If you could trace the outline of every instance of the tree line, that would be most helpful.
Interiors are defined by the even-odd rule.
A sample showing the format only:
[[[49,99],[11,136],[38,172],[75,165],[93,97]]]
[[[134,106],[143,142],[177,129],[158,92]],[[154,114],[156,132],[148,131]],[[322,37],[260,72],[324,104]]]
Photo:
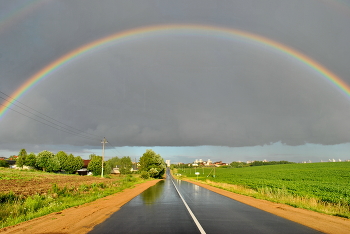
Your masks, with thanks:
[[[83,159],[79,156],[75,156],[72,154],[68,154],[63,151],[60,151],[55,154],[45,150],[37,154],[32,153],[28,154],[24,148],[19,153],[16,162],[16,166],[22,168],[24,166],[28,166],[34,169],[49,172],[63,172],[71,174],[82,168],[84,164]],[[143,179],[153,178],[162,178],[166,170],[166,165],[162,157],[151,149],[147,149],[140,159],[138,164],[139,166],[137,169]],[[118,168],[121,175],[122,174],[128,174],[132,173],[133,162],[129,156],[122,157],[114,157],[104,162],[103,165],[104,170],[103,173],[105,175],[111,174],[113,168]],[[93,154],[89,156],[90,161],[87,167],[88,170],[97,176],[102,174],[102,158],[103,157]],[[7,166],[5,165],[0,165],[1,166]]]
[[[152,149],[147,149],[140,159],[138,165],[137,172],[140,173],[141,178],[147,179],[150,178],[163,178],[166,170],[166,165],[162,157],[158,154],[156,154]],[[122,174],[131,174],[132,162],[130,156],[126,156],[121,158],[114,157],[105,162],[104,163],[104,174],[110,171],[114,168],[118,168],[121,175]],[[101,156],[89,155],[91,160],[88,167],[88,170],[93,172],[94,175],[98,175],[101,174],[102,160]]]
[[[103,173],[105,175],[111,174],[113,168],[118,168],[120,174],[131,174],[132,172],[132,167],[133,163],[130,157],[129,156],[125,156],[121,158],[117,157],[114,157],[104,162],[103,167],[104,168]],[[102,157],[94,154],[91,154],[89,157],[91,161],[89,163],[87,169],[93,173],[93,175],[101,175],[102,173]]]
[[[291,162],[282,160],[283,161],[254,161],[250,163],[240,162],[235,162],[230,163],[230,167],[237,168],[241,167],[258,166],[272,165],[283,164],[292,164],[295,162]]]
[[[60,151],[55,154],[49,151],[45,150],[41,152],[36,155],[33,153],[27,154],[26,150],[22,149],[19,153],[16,162],[16,166],[19,167],[28,166],[38,170],[49,172],[58,172],[63,171],[69,174],[71,174],[78,170],[82,168],[84,164],[83,159],[79,156],[75,156],[72,154],[67,155],[64,151]]]

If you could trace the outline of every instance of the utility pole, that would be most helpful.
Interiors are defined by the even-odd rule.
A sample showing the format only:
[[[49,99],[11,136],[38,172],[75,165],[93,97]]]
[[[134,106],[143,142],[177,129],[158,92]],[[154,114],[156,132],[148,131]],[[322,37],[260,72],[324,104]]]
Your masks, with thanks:
[[[103,144],[102,153],[102,165],[101,176],[103,179],[104,166],[103,168],[104,160],[104,153],[105,143],[108,143],[106,139],[105,140],[105,136],[103,140],[101,143]]]

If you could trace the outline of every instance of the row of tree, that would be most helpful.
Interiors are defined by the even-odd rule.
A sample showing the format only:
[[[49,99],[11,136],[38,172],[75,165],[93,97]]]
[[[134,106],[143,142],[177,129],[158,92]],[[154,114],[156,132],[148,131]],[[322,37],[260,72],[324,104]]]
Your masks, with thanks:
[[[155,153],[152,149],[147,149],[139,161],[139,166],[138,171],[145,179],[150,177],[155,178],[162,178],[165,173],[166,169],[166,165],[163,159],[160,155]],[[114,157],[105,162],[103,166],[104,170],[104,174],[109,174],[113,168],[118,168],[121,175],[122,174],[128,174],[132,173],[131,169],[133,164],[131,159],[128,155],[122,158]],[[101,175],[102,169],[102,157],[92,154],[90,157],[90,162],[88,166],[88,170],[92,172],[94,176],[95,175]]]
[[[240,162],[232,162],[230,165],[231,167],[236,168],[242,167],[257,166],[271,165],[284,164],[292,164],[295,162],[284,161],[284,160],[282,161],[255,161],[250,163]]]
[[[45,171],[50,172],[55,172],[64,171],[70,174],[82,168],[84,164],[83,159],[79,156],[75,156],[71,154],[67,155],[64,151],[60,151],[56,154],[45,150],[41,152],[36,155],[33,153],[27,154],[26,150],[22,149],[19,153],[18,157],[16,161],[16,166],[19,167],[28,166],[36,169]]]
[[[36,169],[48,172],[56,172],[63,171],[70,174],[82,168],[84,164],[83,159],[79,156],[76,157],[71,154],[67,155],[64,151],[60,151],[56,154],[46,150],[41,152],[36,155],[33,153],[27,154],[26,150],[22,149],[19,153],[16,162],[17,167],[29,166]],[[152,177],[153,178],[162,178],[165,173],[166,165],[162,157],[151,149],[147,149],[146,151],[140,159],[138,169],[144,178]],[[132,173],[132,161],[129,155],[121,158],[117,157],[114,157],[103,163],[104,175],[110,174],[113,168],[118,168],[121,175],[122,174],[128,174]],[[102,157],[94,154],[89,155],[90,160],[87,169],[93,173],[93,175],[101,175],[102,169]]]
[[[132,173],[132,166],[133,164],[130,157],[129,156],[125,156],[121,158],[117,157],[114,157],[105,162],[104,161],[103,168],[104,168],[103,173],[105,175],[110,174],[113,168],[118,168],[121,175],[122,174],[128,174]],[[93,173],[93,175],[101,175],[102,171],[102,157],[94,154],[91,154],[89,157],[91,161],[89,162],[88,167],[87,169]]]

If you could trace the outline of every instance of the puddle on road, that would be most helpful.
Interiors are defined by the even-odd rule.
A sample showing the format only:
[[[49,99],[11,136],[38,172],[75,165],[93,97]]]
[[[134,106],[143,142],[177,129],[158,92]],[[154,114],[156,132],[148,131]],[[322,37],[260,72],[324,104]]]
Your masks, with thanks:
[[[162,196],[164,188],[165,182],[164,180],[160,181],[158,183],[144,191],[144,192],[140,194],[141,199],[142,199],[144,204],[149,205],[150,205],[156,202],[157,199]]]

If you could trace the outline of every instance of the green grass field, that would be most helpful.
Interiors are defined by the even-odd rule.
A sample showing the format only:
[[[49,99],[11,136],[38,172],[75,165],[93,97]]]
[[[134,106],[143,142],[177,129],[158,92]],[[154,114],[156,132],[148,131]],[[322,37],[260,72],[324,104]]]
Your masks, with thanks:
[[[349,214],[334,214],[345,217],[349,217],[350,197],[350,162],[334,162],[330,163],[287,164],[281,165],[261,166],[238,168],[215,168],[215,177],[212,176],[214,172],[212,168],[199,168],[195,170],[200,173],[198,180],[206,181],[209,180],[214,183],[222,183],[241,186],[255,191],[260,194],[274,193],[280,193],[290,197],[316,200],[319,203],[329,206],[329,205],[340,206],[349,212]],[[188,178],[197,179],[194,169],[183,169],[178,168],[177,172]],[[288,201],[284,203],[299,207],[301,206],[296,204],[292,201]],[[280,202],[280,200],[274,198],[269,200]],[[254,196],[261,198],[259,194]],[[210,177],[207,176],[211,172]]]

